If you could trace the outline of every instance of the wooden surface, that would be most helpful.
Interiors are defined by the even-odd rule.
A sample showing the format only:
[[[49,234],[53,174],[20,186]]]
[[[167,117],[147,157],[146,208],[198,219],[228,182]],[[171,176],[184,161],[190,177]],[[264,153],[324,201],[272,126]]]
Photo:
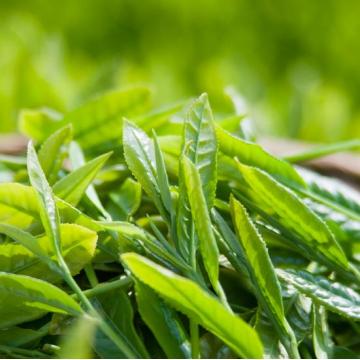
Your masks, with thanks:
[[[318,159],[305,162],[305,163],[300,164],[325,174],[341,178],[354,184],[359,187],[360,185],[360,154],[354,152],[350,153],[346,152],[329,155]],[[260,139],[260,144],[269,151],[274,154],[280,156],[287,156],[296,154],[296,153],[311,149],[317,145],[319,145],[292,140],[269,138]]]

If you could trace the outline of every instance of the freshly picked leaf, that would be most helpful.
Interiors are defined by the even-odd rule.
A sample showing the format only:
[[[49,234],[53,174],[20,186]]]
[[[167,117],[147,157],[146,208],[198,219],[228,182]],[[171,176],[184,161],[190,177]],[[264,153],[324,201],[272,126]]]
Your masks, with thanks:
[[[56,181],[58,173],[62,166],[67,154],[67,146],[70,142],[72,137],[72,129],[71,124],[60,129],[50,136],[42,145],[39,151],[39,160],[44,172],[48,179],[50,184],[52,184]]]
[[[134,124],[127,121],[124,123],[123,136],[123,142],[125,159],[131,171],[142,186],[144,190],[153,201],[160,213],[166,218],[167,214],[160,194],[160,190],[156,170],[155,150],[152,140],[139,128]]]
[[[215,196],[217,179],[217,142],[214,125],[213,117],[208,98],[206,94],[202,94],[198,99],[194,101],[187,114],[184,124],[182,151],[184,157],[188,159],[194,166],[199,175],[198,190],[202,190],[206,205],[210,209],[213,205]],[[197,233],[195,233],[189,202],[190,201],[186,181],[187,174],[184,173],[184,168],[180,162],[179,169],[179,196],[177,212],[177,232],[178,242],[177,246],[185,258],[189,259],[188,261],[194,263],[194,257],[196,257],[197,239]]]
[[[253,191],[252,193],[258,205],[277,220],[286,228],[288,228],[299,236],[299,242],[312,252],[318,252],[322,257],[341,270],[348,271],[348,262],[344,253],[340,246],[324,222],[311,210],[305,205],[297,195],[261,170],[238,163],[238,168],[246,182]]]
[[[53,189],[54,194],[63,200],[71,204],[76,206],[99,171],[104,165],[111,155],[111,153],[107,153],[100,156],[92,160],[75,170],[71,172],[67,175],[54,184]]]
[[[200,324],[220,338],[228,345],[239,355],[246,358],[262,358],[262,346],[257,334],[251,327],[240,318],[230,312],[215,298],[207,292],[200,288],[200,286],[188,279],[181,277],[170,271],[152,262],[141,256],[131,253],[122,255],[122,259],[136,277],[157,292],[174,307],[194,319]]]
[[[245,209],[240,202],[231,197],[230,201],[230,205],[232,217],[238,238],[247,261],[247,267],[253,285],[255,289],[255,293],[262,307],[278,332],[281,340],[291,356],[298,356],[297,344],[294,334],[285,317],[280,285],[279,283],[264,241],[249,217]]]
[[[265,171],[281,181],[285,183],[294,183],[303,186],[304,182],[301,177],[291,165],[285,161],[277,158],[267,152],[259,145],[234,136],[217,125],[216,128],[216,133],[219,144],[220,151],[231,158],[236,157],[244,164],[256,167]]]
[[[187,158],[184,157],[182,159],[182,166],[185,179],[186,189],[190,205],[192,217],[199,239],[200,251],[210,280],[215,289],[218,289],[219,263],[219,254],[215,237],[212,230],[210,217],[206,203],[205,197],[201,188],[201,181],[200,176],[194,164]]]

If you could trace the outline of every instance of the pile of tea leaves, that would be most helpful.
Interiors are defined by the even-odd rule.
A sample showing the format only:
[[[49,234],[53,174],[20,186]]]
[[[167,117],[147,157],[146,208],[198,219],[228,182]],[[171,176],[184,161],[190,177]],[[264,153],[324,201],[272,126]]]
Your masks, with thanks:
[[[0,353],[2,357],[24,358],[234,358],[357,358],[360,354],[360,194],[339,180],[323,176],[272,155],[255,142],[247,117],[235,112],[230,116],[213,115],[207,95],[157,109],[152,108],[148,88],[135,87],[106,93],[68,113],[61,114],[49,109],[25,110],[19,115],[19,131],[30,139],[26,154],[0,156]]]

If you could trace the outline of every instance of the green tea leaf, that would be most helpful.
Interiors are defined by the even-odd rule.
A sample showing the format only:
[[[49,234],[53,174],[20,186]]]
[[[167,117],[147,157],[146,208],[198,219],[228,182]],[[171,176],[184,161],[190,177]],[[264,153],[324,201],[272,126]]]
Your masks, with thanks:
[[[80,168],[85,165],[85,158],[81,148],[75,141],[70,143],[69,150],[69,156],[73,170],[76,170]],[[104,208],[94,187],[91,183],[86,190],[86,195],[102,215],[106,218],[110,218],[110,216]]]
[[[206,203],[211,208],[215,197],[216,186],[217,156],[217,143],[213,121],[212,111],[206,94],[202,94],[197,100],[195,100],[187,113],[184,128],[181,151],[196,167],[200,176],[200,187],[203,191]],[[179,196],[177,212],[177,223],[178,247],[185,258],[192,262],[196,252],[197,242],[197,235],[194,231],[194,226],[191,217],[191,212],[185,184],[186,175],[183,173],[181,163],[179,169]],[[175,141],[171,141],[170,146],[173,152],[177,149]]]
[[[99,171],[104,165],[111,155],[113,153],[106,153],[90,161],[84,165],[77,169],[71,172],[66,176],[58,181],[53,187],[53,190],[56,196],[73,205],[76,206]]]
[[[215,237],[212,230],[210,217],[204,194],[202,190],[200,175],[195,166],[187,157],[183,157],[181,162],[184,175],[187,194],[189,200],[192,216],[198,236],[199,240],[200,251],[211,283],[216,290],[218,287],[219,265],[218,259],[219,254]]]
[[[156,169],[159,189],[161,198],[165,208],[172,217],[173,215],[173,207],[170,189],[169,182],[167,174],[164,160],[158,141],[155,131],[153,131],[154,144],[154,148],[156,164]]]
[[[36,191],[40,206],[39,207],[41,220],[46,232],[51,240],[55,250],[58,260],[61,253],[61,250],[59,225],[60,223],[59,216],[52,190],[48,183],[40,164],[34,148],[31,142],[29,142],[27,157],[27,166],[31,185]]]
[[[43,109],[33,110],[27,109],[20,112],[19,116],[18,127],[21,133],[34,140],[38,142],[42,142],[55,131],[60,128],[59,121],[62,117],[62,114],[59,113],[52,109],[46,108],[41,108]]]
[[[302,202],[300,198],[290,190],[276,181],[264,172],[255,168],[249,167],[238,163],[238,168],[249,186],[252,190],[258,206],[270,215],[275,217],[283,226],[288,228],[295,233],[299,235],[299,241],[303,242],[309,248],[320,253],[324,258],[339,268],[347,271],[348,267],[348,263],[346,257],[341,248],[324,222]]]
[[[152,140],[140,128],[127,121],[124,123],[123,136],[123,142],[125,158],[130,170],[148,195],[153,201],[162,216],[166,219],[167,214],[163,204],[160,192],[156,170],[156,163],[154,146]]]
[[[337,313],[346,318],[358,320],[360,319],[360,295],[352,289],[336,282],[331,281],[322,276],[312,274],[306,271],[300,270],[283,270],[277,269],[277,273],[280,278],[292,285],[300,292],[309,297],[317,304],[322,305],[330,311]]]
[[[261,305],[266,312],[269,318],[278,332],[281,340],[284,344],[291,356],[298,356],[296,346],[296,341],[292,330],[287,322],[285,317],[281,293],[281,289],[267,250],[266,245],[248,215],[241,203],[232,196],[230,199],[230,205],[231,213],[234,225],[242,250],[245,255],[249,274],[255,289],[255,293]]]
[[[360,221],[360,195],[355,189],[338,180],[320,175],[308,170],[299,168],[300,173],[307,184],[307,189],[299,190],[302,195],[307,196],[323,205],[328,207],[334,211],[344,215],[348,218]]]
[[[229,256],[229,260],[237,271],[248,278],[248,274],[247,263],[244,252],[243,251],[236,236],[230,227],[216,210],[212,208],[212,212],[211,212],[213,220],[220,234],[221,240],[225,242],[227,250],[227,256]]]
[[[81,145],[85,149],[100,143],[114,139],[120,141],[123,119],[123,117],[132,117],[141,113],[148,108],[150,97],[150,93],[149,89],[142,87],[132,87],[132,88],[116,90],[107,92],[88,102],[64,116],[60,123],[61,125],[72,123],[74,128],[74,137]]]
[[[233,314],[214,297],[200,288],[197,284],[166,269],[141,256],[131,253],[122,255],[122,259],[137,278],[156,291],[176,308],[184,313],[220,338],[239,355],[245,358],[262,358],[262,345],[255,331],[246,323],[240,318]]]
[[[0,232],[8,236],[22,245],[22,246],[41,259],[48,262],[48,258],[46,253],[45,253],[43,248],[39,245],[38,239],[29,233],[11,225],[5,224],[0,223]],[[4,248],[0,243],[0,256],[4,255],[3,254]],[[5,244],[5,246],[12,245],[14,244]],[[12,260],[9,255],[9,260]],[[3,261],[1,265],[5,264]],[[13,271],[8,271],[11,272]]]
[[[0,328],[8,327],[37,318],[48,312],[54,312],[76,316],[80,315],[82,311],[79,305],[68,295],[63,291],[47,282],[22,275],[9,274],[5,273],[0,273],[0,301],[2,305],[0,308]]]
[[[51,282],[55,282],[61,280],[61,276],[53,264],[49,263],[54,256],[54,249],[49,239],[45,234],[39,237],[35,237],[28,233],[7,225],[0,224],[0,232],[4,233],[19,243],[10,243],[0,244],[0,271],[25,275],[37,278]],[[60,224],[60,231],[62,242],[62,252],[65,260],[73,276],[78,274],[91,260],[94,255],[97,241],[97,234],[93,231],[74,224]],[[46,264],[50,266],[49,270]]]
[[[212,207],[215,196],[216,186],[217,156],[217,143],[212,112],[209,103],[207,94],[202,94],[198,99],[194,101],[188,112],[184,125],[183,147],[186,156],[196,167],[200,176],[203,192],[208,206]]]
[[[56,181],[58,173],[62,166],[65,158],[67,154],[67,144],[71,141],[72,135],[72,128],[70,124],[58,130],[48,138],[46,140],[42,145],[40,149],[38,154],[39,160],[45,174],[48,179],[49,183],[52,184]]]
[[[217,125],[216,128],[216,133],[219,144],[220,151],[226,155],[232,157],[236,157],[244,164],[257,167],[269,173],[284,183],[294,183],[303,186],[304,182],[300,176],[292,166],[287,162],[277,158],[265,151],[262,147],[257,144],[243,140],[232,135]]]
[[[24,229],[28,228],[34,221],[34,219],[39,219],[39,209],[38,202],[35,191],[31,187],[16,183],[2,183],[0,186],[0,222],[15,226]]]
[[[142,192],[140,184],[131,178],[127,178],[123,183],[118,191],[114,192],[110,192],[109,196],[113,203],[116,207],[114,211],[116,215],[116,219],[121,220],[121,221],[126,220],[136,212],[140,205]]]

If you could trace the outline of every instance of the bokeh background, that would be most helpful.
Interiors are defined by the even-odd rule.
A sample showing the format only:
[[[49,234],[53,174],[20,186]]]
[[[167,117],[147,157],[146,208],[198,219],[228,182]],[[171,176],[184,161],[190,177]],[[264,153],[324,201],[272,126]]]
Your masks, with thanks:
[[[59,2],[43,0],[1,0],[0,5],[0,132],[15,132],[17,115],[20,109],[47,106],[62,112],[73,108],[95,94],[110,88],[137,83],[147,83],[154,87],[154,104],[162,104],[197,95],[205,91],[209,93],[211,102],[217,113],[230,112],[229,100],[225,94],[228,90],[242,95],[260,133],[326,142],[360,137],[360,1],[356,0],[150,0],[63,0]]]

